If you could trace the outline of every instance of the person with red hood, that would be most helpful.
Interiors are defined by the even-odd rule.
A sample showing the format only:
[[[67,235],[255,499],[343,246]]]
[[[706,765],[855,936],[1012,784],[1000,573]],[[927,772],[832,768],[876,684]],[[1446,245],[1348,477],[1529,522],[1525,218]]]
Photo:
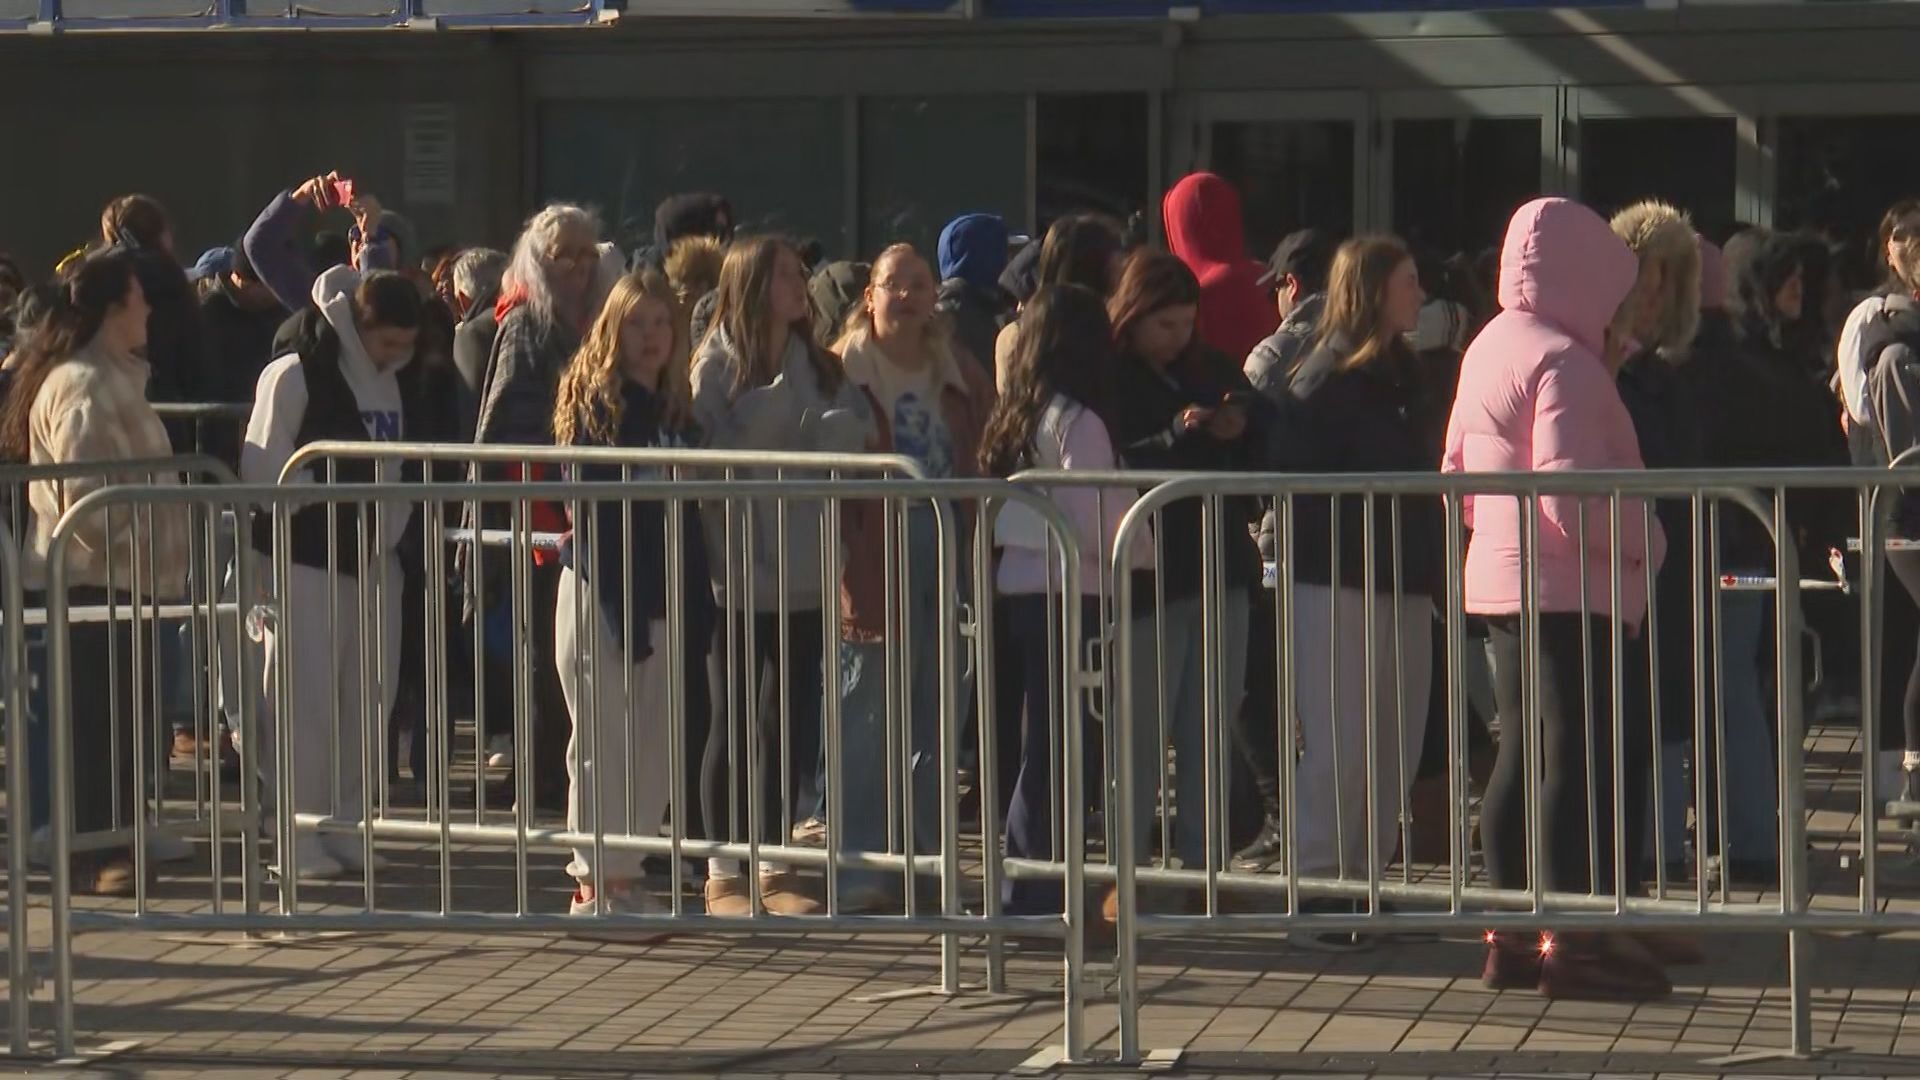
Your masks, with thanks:
[[[1261,280],[1265,267],[1246,255],[1241,196],[1227,180],[1210,173],[1195,173],[1182,178],[1166,195],[1163,206],[1168,246],[1193,272],[1201,288],[1197,334],[1204,344],[1232,358],[1243,359],[1278,327],[1278,312]]]

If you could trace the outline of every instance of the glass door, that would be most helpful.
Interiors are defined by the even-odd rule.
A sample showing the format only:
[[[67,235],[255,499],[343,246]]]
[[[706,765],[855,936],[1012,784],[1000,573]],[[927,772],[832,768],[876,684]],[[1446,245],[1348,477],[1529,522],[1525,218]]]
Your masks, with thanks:
[[[1264,260],[1284,235],[1301,228],[1318,226],[1342,237],[1368,225],[1367,95],[1360,92],[1302,93],[1193,94],[1174,101],[1176,142],[1170,149],[1171,179],[1201,169],[1219,174],[1239,188],[1245,209],[1249,255]]]
[[[1569,92],[1575,137],[1569,140],[1570,172],[1581,198],[1606,216],[1643,199],[1660,198],[1688,212],[1701,233],[1720,241],[1739,224],[1757,221],[1763,209],[1763,162],[1753,93],[1742,88],[1682,86],[1678,87],[1576,88]]]
[[[1443,258],[1497,248],[1514,209],[1538,195],[1563,191],[1560,90],[1553,87],[1534,88],[1401,92],[1384,93],[1379,98],[1380,146],[1375,159],[1374,221],[1389,228],[1419,251]]]

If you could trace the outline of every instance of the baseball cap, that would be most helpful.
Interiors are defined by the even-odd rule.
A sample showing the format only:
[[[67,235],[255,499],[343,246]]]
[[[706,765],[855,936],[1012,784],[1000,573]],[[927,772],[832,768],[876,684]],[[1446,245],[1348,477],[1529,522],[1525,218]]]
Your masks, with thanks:
[[[1317,228],[1306,228],[1291,233],[1281,240],[1269,260],[1267,269],[1260,279],[1262,285],[1276,284],[1290,274],[1299,279],[1311,291],[1322,291],[1325,287],[1336,245],[1330,234]]]

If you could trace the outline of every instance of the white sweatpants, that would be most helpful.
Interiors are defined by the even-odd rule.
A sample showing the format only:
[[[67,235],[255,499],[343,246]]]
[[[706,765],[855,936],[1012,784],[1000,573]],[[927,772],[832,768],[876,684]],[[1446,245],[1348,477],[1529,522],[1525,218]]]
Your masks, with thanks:
[[[562,571],[556,603],[555,646],[562,687],[573,728],[567,751],[569,830],[580,832],[599,830],[607,836],[656,836],[670,802],[670,767],[668,755],[668,634],[666,620],[651,620],[652,655],[637,663],[628,663],[626,649],[618,645],[592,586],[568,568]],[[633,881],[641,876],[642,853],[608,849],[599,869],[604,882]],[[567,872],[577,880],[591,882],[595,871],[593,847],[576,848]],[[592,625],[591,656],[580,641],[583,617]]]
[[[1428,597],[1400,597],[1397,650],[1393,595],[1299,583],[1295,587],[1295,701],[1304,749],[1296,773],[1300,873],[1307,875],[1367,879],[1369,834],[1376,845],[1377,869],[1384,869],[1398,849],[1400,810],[1420,757],[1429,709],[1434,608]],[[1369,686],[1374,693],[1375,804],[1369,819],[1367,792],[1367,727]],[[1373,655],[1366,655],[1367,606],[1373,607]]]
[[[329,578],[325,570],[295,564],[281,594],[278,618],[264,645],[266,702],[261,714],[261,760],[267,804],[278,805],[279,734],[288,736],[296,813],[326,814],[349,822],[363,819],[362,734],[373,731],[376,749],[396,698],[399,676],[402,572],[397,557],[387,557],[384,594],[376,596],[377,568],[371,567],[364,588],[368,606],[380,614],[363,620],[361,612],[362,583],[349,575]],[[281,683],[291,676],[291,710],[284,724],[277,722]],[[342,836],[326,847],[360,850],[358,841]],[[287,635],[284,658],[274,639],[275,634]],[[336,603],[329,621],[329,591]],[[362,670],[362,641],[369,670]],[[378,759],[368,767],[377,778]]]

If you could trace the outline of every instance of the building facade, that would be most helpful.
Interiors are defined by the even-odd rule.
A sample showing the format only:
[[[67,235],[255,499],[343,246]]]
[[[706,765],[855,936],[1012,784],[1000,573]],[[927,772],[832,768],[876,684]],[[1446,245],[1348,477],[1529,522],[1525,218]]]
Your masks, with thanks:
[[[1298,226],[1395,230],[1443,254],[1492,246],[1511,208],[1539,191],[1574,194],[1606,209],[1652,195],[1684,205],[1710,235],[1742,222],[1820,228],[1849,243],[1864,237],[1887,203],[1920,185],[1920,86],[1905,75],[1920,34],[1920,9],[1897,3],[1686,4],[1675,8],[1498,6],[1484,11],[1382,10],[1368,2],[1328,10],[1250,0],[1183,6],[1127,0],[892,0],[878,13],[863,0],[632,1],[616,21],[599,14],[568,30],[0,34],[0,91],[9,103],[11,143],[0,181],[0,246],[39,266],[86,239],[109,196],[145,189],[173,208],[183,249],[231,241],[274,191],[334,167],[411,216],[424,240],[503,243],[529,208],[556,197],[592,203],[628,242],[645,236],[657,200],[679,190],[726,192],[744,224],[817,238],[832,255],[872,252],[896,238],[928,242],[954,213],[990,209],[1031,230],[1072,209],[1099,209],[1156,230],[1159,193],[1183,172],[1205,166],[1238,182],[1247,196],[1249,244],[1257,253]]]

